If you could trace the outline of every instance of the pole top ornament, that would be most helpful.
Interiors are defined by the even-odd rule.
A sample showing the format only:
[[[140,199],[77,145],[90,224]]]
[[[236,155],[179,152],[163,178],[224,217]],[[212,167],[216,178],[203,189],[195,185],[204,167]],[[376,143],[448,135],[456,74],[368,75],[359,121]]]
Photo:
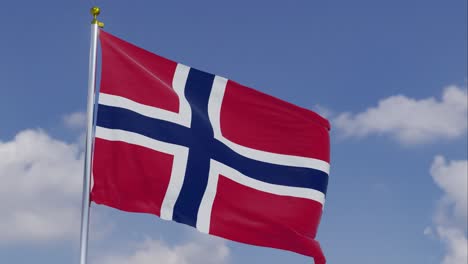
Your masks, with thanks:
[[[91,16],[92,14],[93,18],[93,21],[92,19],[91,24],[96,24],[101,28],[105,27],[104,26],[104,23],[97,20],[97,18],[99,15],[101,11],[99,7],[95,6],[90,9]]]

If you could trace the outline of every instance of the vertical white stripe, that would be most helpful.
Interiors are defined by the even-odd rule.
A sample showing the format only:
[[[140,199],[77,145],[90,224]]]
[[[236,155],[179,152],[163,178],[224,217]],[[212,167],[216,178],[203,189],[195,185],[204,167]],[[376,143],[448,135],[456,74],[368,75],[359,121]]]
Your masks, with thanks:
[[[184,181],[188,158],[188,149],[185,148],[186,152],[182,154],[178,154],[174,153],[173,164],[170,181],[161,207],[161,218],[167,220],[172,220],[174,207],[180,194]],[[185,96],[185,89],[190,67],[181,64],[177,64],[172,84],[174,90],[178,96],[179,100],[179,112],[180,124],[190,128],[191,125],[191,107]]]
[[[210,168],[208,182],[207,186],[200,205],[197,217],[197,221],[196,226],[199,231],[203,233],[209,233],[210,230],[211,214],[214,201],[216,195],[219,176],[218,174],[219,172],[215,167],[214,160],[210,160]]]
[[[175,204],[180,194],[183,184],[185,178],[185,174],[187,165],[188,155],[188,149],[186,148],[184,153],[174,153],[174,157],[170,181],[162,204],[161,209],[161,218],[167,220],[173,220],[173,212]]]
[[[190,105],[185,96],[185,89],[188,76],[191,68],[182,64],[178,64],[175,71],[172,85],[174,90],[178,96],[179,100],[179,112],[180,124],[190,128],[191,125],[191,109]]]
[[[208,113],[211,124],[213,128],[214,136],[217,139],[226,144],[223,136],[222,135],[220,124],[220,115],[221,107],[226,87],[228,80],[225,78],[219,76],[215,76],[213,83],[211,92],[208,104]]]

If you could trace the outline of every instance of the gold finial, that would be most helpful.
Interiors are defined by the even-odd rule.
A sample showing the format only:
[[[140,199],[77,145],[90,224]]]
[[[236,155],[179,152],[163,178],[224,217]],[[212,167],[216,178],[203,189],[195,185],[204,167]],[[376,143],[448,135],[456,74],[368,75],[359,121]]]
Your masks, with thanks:
[[[102,28],[104,27],[104,23],[97,20],[97,18],[100,13],[100,8],[96,6],[95,6],[90,9],[90,13],[91,13],[93,17],[93,21],[92,19],[91,24],[96,24],[100,27]]]

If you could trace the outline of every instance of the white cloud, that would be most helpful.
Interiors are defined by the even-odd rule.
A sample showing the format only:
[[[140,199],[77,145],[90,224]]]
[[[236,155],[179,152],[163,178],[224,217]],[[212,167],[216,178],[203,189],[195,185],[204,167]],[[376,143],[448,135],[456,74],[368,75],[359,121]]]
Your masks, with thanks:
[[[86,125],[86,113],[82,112],[75,112],[66,115],[63,117],[63,121],[66,127],[73,129],[84,129]]]
[[[334,126],[341,130],[345,136],[357,137],[361,137],[373,134],[388,134],[393,136],[403,143],[415,144],[433,141],[439,139],[450,139],[459,137],[465,134],[467,129],[467,117],[468,105],[467,90],[456,86],[450,86],[445,88],[441,99],[429,98],[419,100],[400,95],[393,96],[379,101],[378,105],[356,114],[348,113],[342,113],[333,120]]]
[[[443,156],[436,156],[431,167],[431,174],[435,182],[444,192],[443,205],[448,205],[453,206],[453,215],[458,219],[467,220],[468,196],[467,192],[468,184],[468,161],[466,160],[453,161],[447,162]]]
[[[168,264],[221,264],[229,262],[229,249],[222,240],[214,238],[206,238],[204,239],[199,239],[179,245],[174,246],[170,246],[159,240],[147,240],[136,246],[134,252],[124,255],[126,254],[102,256],[92,263],[107,264],[154,264],[154,262]]]
[[[446,245],[447,251],[445,256],[441,264],[464,264],[468,263],[468,242],[467,238],[466,233],[459,228],[448,228],[440,225],[437,229],[437,233],[440,238]]]
[[[77,146],[51,138],[44,132],[40,130],[26,130],[17,134],[15,138],[8,142],[0,142],[0,209],[1,213],[0,228],[0,242],[36,241],[77,238],[80,225],[80,203],[82,180],[82,156]]]
[[[467,218],[468,202],[468,160],[451,161],[447,162],[443,156],[436,156],[432,164],[430,171],[435,182],[444,192],[443,196],[440,200],[435,213],[434,222],[436,235],[445,245],[447,249],[446,254],[442,263],[445,264],[466,264],[468,261]]]

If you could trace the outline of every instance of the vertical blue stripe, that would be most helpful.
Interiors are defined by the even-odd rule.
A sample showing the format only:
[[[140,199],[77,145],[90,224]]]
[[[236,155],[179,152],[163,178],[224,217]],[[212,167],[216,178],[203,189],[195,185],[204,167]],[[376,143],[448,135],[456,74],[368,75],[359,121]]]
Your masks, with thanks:
[[[191,131],[193,138],[190,148],[184,183],[177,201],[174,208],[173,220],[196,227],[198,210],[205,190],[207,186],[209,171],[211,151],[210,146],[214,136],[213,130],[210,123],[208,113],[208,102],[210,95],[214,78],[214,75],[209,74],[192,68],[189,73],[185,89],[185,95],[192,108],[192,114]]]

